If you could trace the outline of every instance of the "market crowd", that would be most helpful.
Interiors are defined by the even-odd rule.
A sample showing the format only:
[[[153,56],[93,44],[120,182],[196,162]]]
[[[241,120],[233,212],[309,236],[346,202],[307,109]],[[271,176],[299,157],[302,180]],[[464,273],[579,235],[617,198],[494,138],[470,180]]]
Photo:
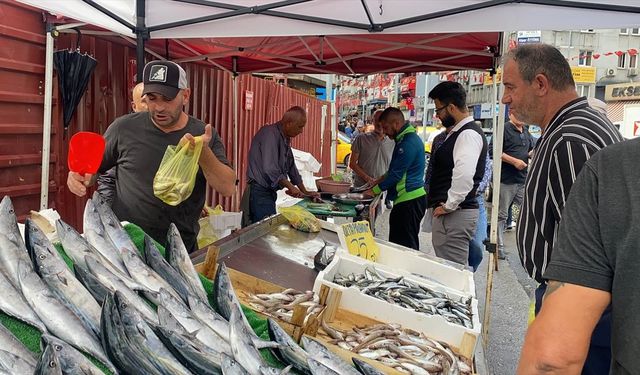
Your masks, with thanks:
[[[510,114],[502,134],[494,134],[491,143],[468,110],[464,86],[452,81],[441,82],[428,93],[443,130],[433,141],[429,161],[425,163],[424,142],[398,108],[391,107],[372,113],[372,131],[366,132],[364,120],[345,126],[345,131],[353,140],[350,167],[355,175],[354,184],[371,197],[383,194],[391,209],[389,221],[389,241],[419,251],[419,231],[430,231],[436,256],[476,270],[483,257],[487,235],[486,192],[491,184],[493,165],[501,164],[499,204],[497,258],[505,258],[504,232],[510,225],[509,210],[512,205],[519,207],[516,230],[517,251],[528,274],[537,281],[535,308],[537,316],[527,334],[518,370],[519,374],[619,374],[636,373],[640,367],[640,314],[634,286],[640,285],[639,223],[640,140],[625,141],[603,112],[591,106],[586,98],[577,95],[570,67],[561,52],[549,45],[525,45],[509,51],[503,61],[504,102]],[[143,83],[133,91],[132,113],[115,119],[105,134],[106,148],[98,175],[69,174],[67,184],[71,192],[82,197],[97,179],[100,192],[120,219],[134,222],[153,238],[163,243],[171,222],[176,224],[188,249],[195,251],[199,220],[208,186],[227,197],[236,193],[237,176],[228,162],[222,141],[213,127],[185,113],[184,106],[192,99],[184,69],[171,61],[152,61],[144,67]],[[275,214],[277,192],[282,189],[296,198],[318,198],[318,193],[305,186],[294,162],[291,140],[303,132],[308,118],[303,108],[293,107],[285,111],[278,122],[262,126],[251,142],[246,173],[248,184],[242,195],[243,225],[249,225]],[[204,145],[192,195],[174,207],[154,197],[153,178],[168,145],[194,142],[194,136],[201,136]],[[498,160],[492,160],[495,137],[502,137],[503,151]],[[536,141],[527,130],[530,125],[540,126],[543,135]]]

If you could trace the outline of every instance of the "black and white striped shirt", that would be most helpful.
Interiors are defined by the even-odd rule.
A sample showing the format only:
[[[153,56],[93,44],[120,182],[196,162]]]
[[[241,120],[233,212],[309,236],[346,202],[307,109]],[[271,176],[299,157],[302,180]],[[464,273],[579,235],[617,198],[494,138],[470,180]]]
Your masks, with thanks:
[[[537,143],[526,180],[524,200],[517,226],[516,242],[522,263],[529,275],[539,282],[543,281],[542,276],[550,260],[553,246],[564,206],[572,185],[584,164],[593,154],[608,145],[622,141],[623,137],[608,119],[590,107],[583,96],[568,103],[558,111]]]

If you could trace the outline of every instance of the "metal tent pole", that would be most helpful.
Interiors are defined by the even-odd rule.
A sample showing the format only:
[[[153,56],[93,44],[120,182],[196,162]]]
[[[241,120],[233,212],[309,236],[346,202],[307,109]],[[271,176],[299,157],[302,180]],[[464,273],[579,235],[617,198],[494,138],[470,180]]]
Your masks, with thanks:
[[[490,322],[491,303],[493,283],[493,272],[498,270],[497,245],[498,223],[501,170],[502,165],[501,158],[503,150],[503,139],[505,116],[505,106],[500,102],[499,109],[496,114],[496,104],[500,98],[498,94],[497,74],[494,74],[493,81],[493,100],[492,104],[493,120],[493,143],[494,147],[493,152],[493,187],[492,202],[490,244],[494,251],[490,251],[489,255],[485,301],[485,307],[482,330],[483,343],[486,351],[488,348],[488,337]],[[504,52],[508,42],[505,37],[509,33],[503,32],[501,38],[501,46],[500,53]]]
[[[56,32],[52,24],[47,24],[46,37],[45,68],[45,87],[44,108],[43,131],[42,165],[41,184],[40,210],[48,208],[49,183],[50,147],[51,139],[52,102],[53,90],[53,49],[54,40],[52,32]]]
[[[233,114],[233,166],[237,179],[240,173],[239,164],[239,130],[238,126],[239,110],[238,89],[237,56],[232,57],[232,74],[233,92],[232,96]],[[243,193],[237,190],[233,196],[232,204],[234,211],[239,210],[239,194]]]
[[[147,30],[145,24],[145,4],[146,0],[136,0],[136,26],[135,30],[136,36],[136,83],[142,82],[143,78],[143,71],[145,63],[145,39],[148,38],[147,34]]]

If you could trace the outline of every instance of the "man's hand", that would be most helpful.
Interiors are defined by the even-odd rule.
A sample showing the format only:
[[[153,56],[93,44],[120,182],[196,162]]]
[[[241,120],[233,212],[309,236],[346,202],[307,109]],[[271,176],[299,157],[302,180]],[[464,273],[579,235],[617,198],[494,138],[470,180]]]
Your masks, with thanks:
[[[519,159],[516,159],[515,163],[514,161],[514,167],[519,170],[523,170],[523,169],[527,168],[528,164],[523,161]]]
[[[445,203],[440,203],[440,206],[435,209],[434,208],[433,217],[437,217],[445,215],[451,212],[445,209]]]
[[[292,186],[294,187],[291,187],[286,190],[285,191],[286,194],[291,196],[295,198],[302,198],[305,196],[300,190],[298,187]]]
[[[82,175],[78,173],[70,171],[68,175],[67,185],[70,191],[77,196],[82,197],[86,195],[87,191],[87,187],[92,185],[94,182],[93,175],[89,174]]]
[[[203,144],[204,147],[208,147],[208,145],[212,138],[212,128],[211,124],[207,124],[205,127],[205,133],[201,135],[202,140]],[[188,142],[190,146],[191,147],[195,147],[195,138],[192,134],[188,133],[186,133],[179,142],[179,144],[184,144]]]

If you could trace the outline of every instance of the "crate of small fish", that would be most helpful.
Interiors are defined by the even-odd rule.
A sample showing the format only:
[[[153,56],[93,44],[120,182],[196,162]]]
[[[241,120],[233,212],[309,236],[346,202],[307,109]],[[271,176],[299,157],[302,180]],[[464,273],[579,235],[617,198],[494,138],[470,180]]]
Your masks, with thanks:
[[[231,282],[241,303],[261,315],[275,319],[298,342],[303,333],[315,334],[319,325],[319,320],[324,309],[324,305],[320,303],[319,296],[312,291],[301,291],[291,288],[286,288],[229,268],[228,271]]]
[[[319,292],[323,289],[330,288],[325,319],[330,322],[336,309],[348,310],[387,323],[398,323],[407,328],[421,332],[432,338],[446,343],[456,348],[467,347],[475,348],[481,329],[478,311],[478,302],[473,296],[418,277],[401,275],[386,267],[358,258],[338,255],[325,270],[319,273],[314,285],[314,291]]]
[[[332,323],[323,322],[316,339],[323,343],[330,349],[346,360],[365,362],[386,374],[421,374],[442,375],[453,374],[468,375],[472,373],[472,360],[447,344],[431,338],[421,332],[406,328],[396,323],[381,323],[375,320],[357,314],[340,311]]]
[[[427,280],[432,283],[436,283],[472,296],[476,297],[475,284],[473,278],[473,273],[463,267],[463,266],[432,256],[385,241],[376,239],[379,251],[376,263],[393,269],[401,275],[405,275],[416,276]]]

